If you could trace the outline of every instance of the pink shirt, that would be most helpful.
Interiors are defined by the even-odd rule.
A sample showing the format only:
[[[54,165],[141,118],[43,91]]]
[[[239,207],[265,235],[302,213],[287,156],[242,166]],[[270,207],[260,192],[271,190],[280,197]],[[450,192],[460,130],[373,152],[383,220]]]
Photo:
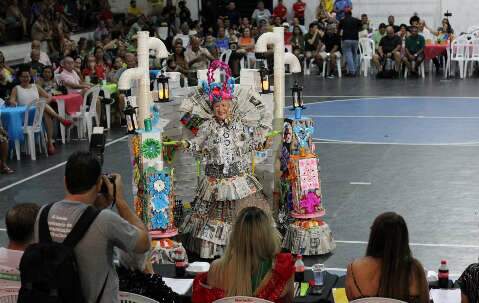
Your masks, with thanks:
[[[60,81],[64,82],[64,83],[68,82],[73,84],[78,85],[80,84],[80,78],[77,73],[73,70],[71,71],[73,72],[69,72],[65,69],[61,72],[60,77]],[[67,87],[68,92],[71,93],[80,93],[81,91],[81,89],[72,89],[74,88]]]

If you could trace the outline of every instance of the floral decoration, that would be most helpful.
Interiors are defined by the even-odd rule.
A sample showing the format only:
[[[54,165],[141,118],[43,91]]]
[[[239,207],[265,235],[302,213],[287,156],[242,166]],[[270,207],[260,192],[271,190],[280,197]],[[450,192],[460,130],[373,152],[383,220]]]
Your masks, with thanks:
[[[154,159],[160,156],[161,155],[162,145],[160,141],[156,139],[151,138],[147,138],[143,143],[141,147],[142,152],[144,157],[148,159]]]

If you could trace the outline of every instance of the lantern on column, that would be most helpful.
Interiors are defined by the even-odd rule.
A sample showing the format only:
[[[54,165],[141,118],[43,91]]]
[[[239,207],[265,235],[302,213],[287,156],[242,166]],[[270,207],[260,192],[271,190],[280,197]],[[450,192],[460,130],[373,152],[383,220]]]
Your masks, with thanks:
[[[165,73],[159,73],[161,74],[157,77],[158,95],[158,102],[169,102],[169,84],[168,79],[170,79],[163,74]]]
[[[270,86],[269,76],[269,72],[268,69],[263,66],[261,66],[259,73],[260,71],[261,85],[261,90],[263,94],[267,94],[271,93]]]
[[[127,128],[128,134],[135,134],[137,129],[138,129],[137,115],[136,110],[138,107],[133,107],[128,99],[124,112],[127,122]]]
[[[293,110],[295,111],[295,118],[297,119],[301,119],[301,112],[304,107],[302,92],[302,88],[303,87],[299,86],[298,81],[294,81],[296,82],[292,88]]]

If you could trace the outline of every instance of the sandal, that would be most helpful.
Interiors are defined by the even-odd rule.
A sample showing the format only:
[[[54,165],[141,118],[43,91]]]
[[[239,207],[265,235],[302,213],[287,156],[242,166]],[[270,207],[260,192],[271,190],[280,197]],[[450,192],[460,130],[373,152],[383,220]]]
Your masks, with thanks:
[[[4,165],[4,166],[0,172],[2,174],[7,174],[5,175],[13,174],[15,171],[8,167],[9,166]]]

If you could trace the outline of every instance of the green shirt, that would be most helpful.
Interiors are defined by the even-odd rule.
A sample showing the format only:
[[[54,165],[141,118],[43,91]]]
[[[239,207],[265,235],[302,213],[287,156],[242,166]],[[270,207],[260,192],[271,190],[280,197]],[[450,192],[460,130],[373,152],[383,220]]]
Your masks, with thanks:
[[[383,33],[385,34],[381,34],[379,31],[375,31],[372,35],[372,40],[374,41],[375,45],[375,49],[377,49],[381,40],[386,34],[386,32]]]
[[[417,37],[410,36],[406,38],[405,44],[406,48],[411,54],[415,54],[422,50],[424,48],[425,44],[425,40],[423,36],[419,35],[415,36]]]

